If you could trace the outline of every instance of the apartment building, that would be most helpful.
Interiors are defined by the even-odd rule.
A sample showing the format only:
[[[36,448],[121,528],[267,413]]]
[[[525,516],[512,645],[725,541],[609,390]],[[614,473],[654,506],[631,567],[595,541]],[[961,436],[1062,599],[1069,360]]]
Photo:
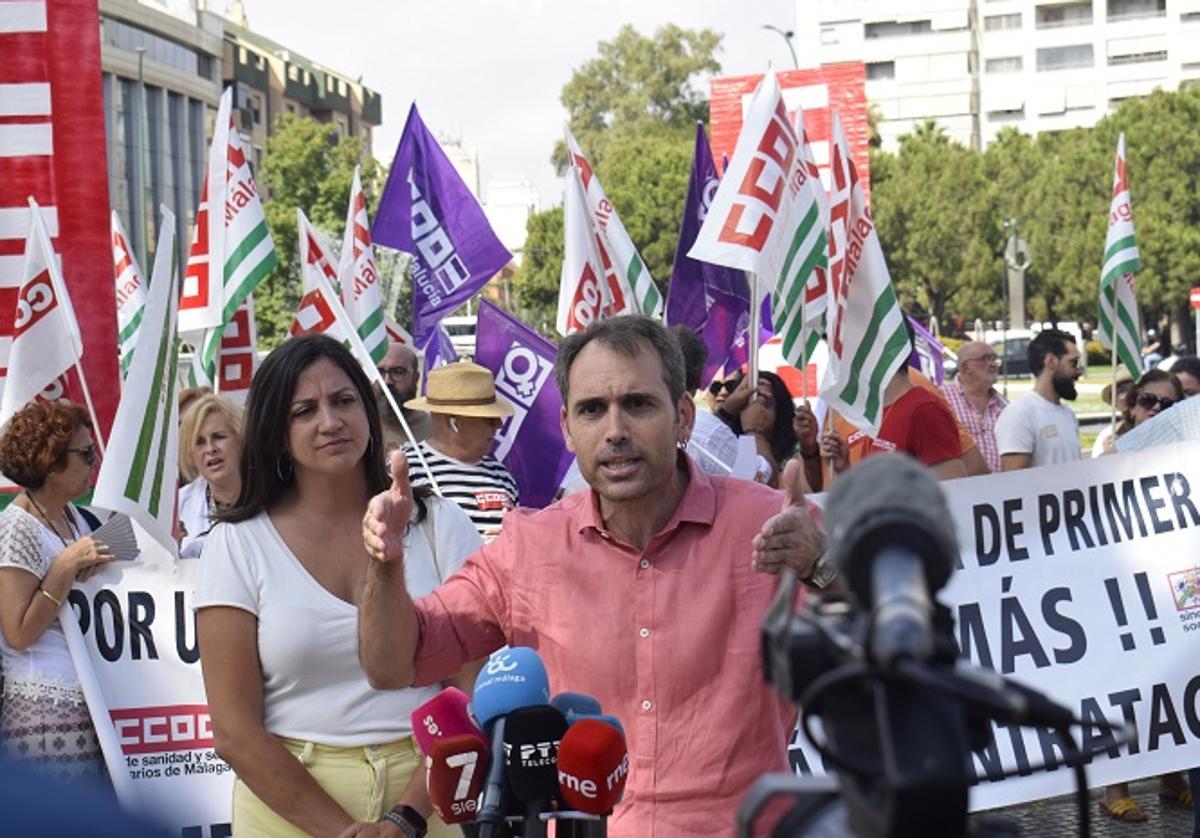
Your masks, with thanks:
[[[796,47],[803,67],[849,60],[864,60],[867,70],[867,96],[881,117],[879,129],[885,147],[894,148],[896,138],[927,119],[934,119],[953,138],[974,148],[986,144],[1009,124],[1029,134],[1091,125],[1126,99],[1148,95],[1155,88],[1173,89],[1200,79],[1200,0],[876,0],[798,0]]]

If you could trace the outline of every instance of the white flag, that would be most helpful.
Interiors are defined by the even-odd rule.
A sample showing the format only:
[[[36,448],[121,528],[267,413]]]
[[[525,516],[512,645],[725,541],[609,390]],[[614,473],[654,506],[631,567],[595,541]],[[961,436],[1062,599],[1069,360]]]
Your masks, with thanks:
[[[208,155],[205,179],[203,183],[179,303],[179,332],[187,335],[221,327],[224,303],[222,262],[225,251],[224,243],[225,227],[223,210],[226,204],[228,155],[233,88],[228,88],[220,101]]]
[[[82,339],[64,279],[38,204],[30,197],[30,230],[26,240],[23,279],[17,293],[15,310],[8,315],[13,317],[12,341],[0,405],[0,426],[4,425],[13,415],[82,359]]]
[[[338,273],[343,303],[367,349],[376,364],[381,362],[388,349],[388,340],[384,321],[385,314],[370,232],[370,223],[360,179],[360,167],[355,167]]]
[[[174,244],[175,216],[165,207],[161,208],[162,220],[143,322],[142,338],[133,359],[110,434],[110,446],[101,467],[92,501],[98,507],[128,514],[173,555],[178,555],[174,532],[178,470],[177,328],[179,291],[174,269]]]
[[[145,284],[127,235],[115,210],[111,212],[111,231],[116,291],[119,361],[122,378],[126,376],[132,358],[145,308],[146,296]]]
[[[1097,340],[1106,348],[1111,349],[1116,335],[1116,357],[1136,379],[1141,373],[1141,322],[1134,286],[1134,272],[1141,270],[1141,262],[1135,238],[1129,184],[1125,156],[1125,138],[1122,132],[1119,137],[1100,286]]]
[[[557,331],[564,336],[583,330],[597,320],[634,311],[629,301],[631,291],[614,275],[609,275],[604,268],[610,261],[593,229],[580,179],[573,166],[566,180],[564,199],[564,258],[561,275],[556,324]]]

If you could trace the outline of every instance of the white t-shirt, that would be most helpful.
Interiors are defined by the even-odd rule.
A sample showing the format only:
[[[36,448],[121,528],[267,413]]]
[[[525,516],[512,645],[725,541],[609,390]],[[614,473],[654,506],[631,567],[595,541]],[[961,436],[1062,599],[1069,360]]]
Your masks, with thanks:
[[[6,691],[55,697],[74,698],[79,692],[78,677],[67,647],[60,620],[57,616],[25,651],[12,650],[0,633],[0,647]],[[0,515],[0,567],[16,567],[42,579],[48,573],[53,561],[65,548],[61,539],[37,518],[14,504],[10,504]],[[72,505],[68,505],[76,530],[81,537],[90,533],[91,528]],[[59,612],[74,620],[74,612],[67,608]]]
[[[996,422],[995,433],[999,455],[1020,453],[1031,454],[1033,467],[1081,460],[1082,454],[1078,420],[1074,412],[1065,405],[1052,403],[1036,392],[1031,392],[1009,403]]]
[[[179,518],[185,532],[180,544],[180,556],[186,558],[199,557],[205,539],[212,526],[207,491],[208,485],[204,477],[199,477],[179,489]]]
[[[257,644],[263,674],[264,726],[272,734],[340,747],[385,743],[411,735],[411,711],[438,693],[440,687],[382,691],[371,688],[360,665],[357,648],[358,609],[323,587],[303,566],[287,546],[265,512],[238,524],[218,524],[205,540],[194,607],[229,606],[244,609],[258,617]],[[431,497],[426,501],[431,521],[411,526],[406,537],[405,571],[408,589],[413,598],[429,593],[462,565],[465,558],[482,544],[469,518],[453,502]],[[432,529],[437,549],[431,553],[427,534]]]

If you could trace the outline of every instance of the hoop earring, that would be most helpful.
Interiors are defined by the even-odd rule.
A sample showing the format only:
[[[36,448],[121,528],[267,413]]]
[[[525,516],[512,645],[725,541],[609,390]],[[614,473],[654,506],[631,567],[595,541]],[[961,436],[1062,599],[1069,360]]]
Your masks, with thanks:
[[[276,468],[277,475],[281,483],[287,483],[292,475],[291,461],[286,453],[281,453],[277,459]],[[284,475],[284,464],[287,463],[287,476]]]
[[[679,440],[676,444],[678,450],[686,450],[688,445],[688,440]]]

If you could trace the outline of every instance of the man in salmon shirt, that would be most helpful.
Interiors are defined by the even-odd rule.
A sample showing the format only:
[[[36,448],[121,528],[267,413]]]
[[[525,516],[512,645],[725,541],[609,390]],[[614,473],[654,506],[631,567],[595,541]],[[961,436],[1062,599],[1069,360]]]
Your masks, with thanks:
[[[684,453],[696,408],[686,389],[680,348],[660,322],[639,315],[605,319],[561,342],[555,373],[564,398],[561,429],[590,487],[542,510],[517,509],[508,516],[502,535],[469,558],[462,569],[426,598],[413,602],[403,580],[403,536],[412,507],[404,463],[393,459],[393,488],[373,499],[364,522],[364,543],[371,560],[360,606],[359,656],[374,687],[383,689],[429,682],[506,644],[535,647],[546,664],[552,690],[590,693],[625,725],[630,771],[624,798],[609,820],[609,835],[619,838],[732,834],[736,810],[749,786],[763,773],[788,770],[786,747],[795,722],[796,710],[766,684],[762,670],[760,624],[785,566],[816,587],[832,581],[815,512],[802,497],[799,462],[784,472],[782,492],[748,481],[706,474]]]

